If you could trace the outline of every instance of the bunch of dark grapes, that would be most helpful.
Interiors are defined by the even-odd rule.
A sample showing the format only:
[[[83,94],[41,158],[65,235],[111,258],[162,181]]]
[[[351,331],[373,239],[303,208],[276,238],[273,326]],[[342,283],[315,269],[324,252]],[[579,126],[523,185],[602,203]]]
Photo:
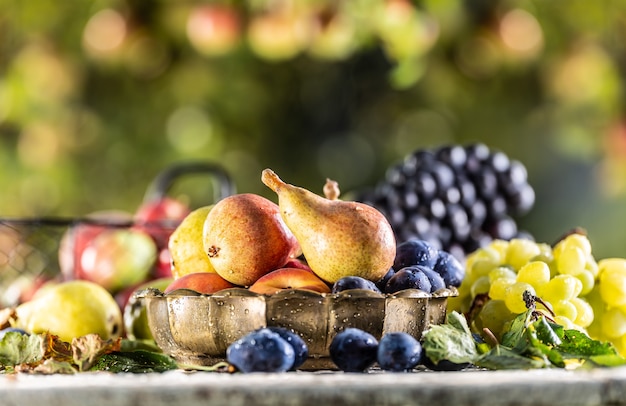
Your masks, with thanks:
[[[355,196],[355,200],[371,205],[381,211],[391,223],[398,243],[417,238],[428,241],[436,247],[461,258],[496,239],[533,238],[529,234],[518,229],[515,218],[528,212],[535,203],[534,189],[529,185],[525,166],[518,161],[510,159],[505,153],[491,149],[485,144],[477,143],[468,145],[449,145],[430,150],[418,150],[406,156],[402,162],[388,168],[385,177],[373,189],[362,191]]]

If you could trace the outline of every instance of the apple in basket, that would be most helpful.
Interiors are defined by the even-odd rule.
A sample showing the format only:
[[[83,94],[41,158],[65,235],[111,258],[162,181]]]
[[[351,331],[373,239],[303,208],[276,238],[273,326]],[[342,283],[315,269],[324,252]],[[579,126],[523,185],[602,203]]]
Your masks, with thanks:
[[[180,223],[191,211],[188,205],[172,197],[165,196],[161,198],[144,202],[140,206],[137,210],[134,216],[135,227],[148,233],[154,240],[157,246],[158,251],[158,258],[152,272],[154,278],[163,278],[172,276],[171,267],[171,257],[168,246],[168,242],[171,235]]]
[[[95,222],[80,222],[66,231],[60,243],[59,252],[59,263],[63,277],[69,280],[76,279],[89,280],[97,283],[114,293],[148,279],[149,275],[155,264],[157,256],[157,247],[151,236],[146,232],[136,228],[124,226],[125,222],[130,223],[132,216],[128,213],[117,211],[104,211],[91,214],[87,218]]]

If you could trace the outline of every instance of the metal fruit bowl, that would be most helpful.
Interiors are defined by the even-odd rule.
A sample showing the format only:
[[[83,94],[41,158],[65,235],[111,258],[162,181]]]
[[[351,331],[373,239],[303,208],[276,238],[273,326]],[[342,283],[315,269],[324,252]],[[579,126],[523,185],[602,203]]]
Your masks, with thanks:
[[[164,352],[183,364],[209,366],[225,359],[228,346],[247,333],[261,327],[270,326],[286,327],[299,334],[308,345],[309,358],[300,369],[336,369],[330,358],[328,350],[331,342],[337,333],[349,327],[361,328],[379,339],[388,332],[407,332],[418,339],[430,325],[443,323],[446,315],[448,297],[456,296],[458,291],[443,289],[432,294],[413,289],[385,295],[362,289],[347,290],[336,294],[324,294],[303,290],[285,290],[272,295],[259,295],[242,288],[231,288],[208,295],[189,290],[179,290],[165,294],[155,288],[138,292],[137,297],[145,302],[150,329],[157,344]]]

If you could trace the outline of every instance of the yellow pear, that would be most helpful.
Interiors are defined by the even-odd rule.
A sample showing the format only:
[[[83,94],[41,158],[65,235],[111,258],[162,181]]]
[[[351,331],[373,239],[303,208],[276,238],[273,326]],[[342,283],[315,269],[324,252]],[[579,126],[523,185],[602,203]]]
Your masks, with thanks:
[[[118,338],[123,332],[122,314],[118,304],[110,293],[103,287],[93,282],[82,280],[74,280],[51,285],[31,300],[16,307],[16,326],[32,333],[40,333],[47,332],[59,336],[63,341],[71,342],[73,338],[77,338],[89,334],[99,334],[103,339]]]
[[[211,263],[207,254],[204,249],[203,240],[203,228],[207,216],[214,206],[213,204],[195,209],[185,217],[174,231],[170,237],[168,246],[172,261],[172,275],[175,280],[187,274],[201,272],[215,273],[216,271]]]
[[[345,276],[358,276],[374,281],[381,279],[388,271],[395,259],[396,242],[392,228],[383,214],[374,208],[359,202],[338,200],[338,184],[329,180],[325,188],[325,193],[329,198],[318,195],[310,191],[284,182],[271,169],[265,169],[262,173],[262,182],[277,194],[281,216],[296,238],[310,268],[326,282],[333,283]]]

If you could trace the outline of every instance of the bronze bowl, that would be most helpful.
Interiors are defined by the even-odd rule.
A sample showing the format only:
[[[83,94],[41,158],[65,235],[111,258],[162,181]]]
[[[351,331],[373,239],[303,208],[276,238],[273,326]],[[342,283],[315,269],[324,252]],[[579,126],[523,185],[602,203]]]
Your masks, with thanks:
[[[332,294],[325,294],[304,290],[284,290],[272,295],[261,295],[242,288],[231,288],[208,295],[184,289],[165,294],[155,288],[138,292],[137,297],[145,302],[149,326],[156,343],[162,350],[182,364],[208,366],[225,360],[228,346],[244,335],[258,328],[269,326],[278,326],[290,329],[299,334],[308,346],[310,358],[299,368],[304,370],[335,369],[328,351],[331,342],[337,333],[349,327],[359,328],[372,334],[378,339],[388,332],[406,332],[418,339],[431,324],[439,324],[445,321],[448,297],[457,296],[457,290],[443,289],[432,294],[411,288],[391,295],[360,289],[354,289]]]

